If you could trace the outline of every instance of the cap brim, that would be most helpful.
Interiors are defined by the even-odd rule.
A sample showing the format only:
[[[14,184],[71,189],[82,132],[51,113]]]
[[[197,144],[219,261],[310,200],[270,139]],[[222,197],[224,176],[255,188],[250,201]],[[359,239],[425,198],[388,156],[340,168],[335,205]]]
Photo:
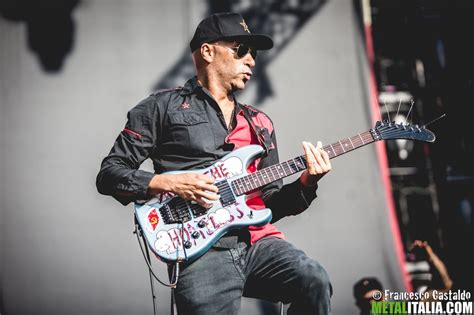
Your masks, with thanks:
[[[265,35],[259,34],[249,34],[247,35],[243,35],[227,36],[220,39],[221,40],[234,40],[240,43],[246,44],[247,45],[258,50],[268,50],[272,48],[273,46],[273,40],[269,37]]]

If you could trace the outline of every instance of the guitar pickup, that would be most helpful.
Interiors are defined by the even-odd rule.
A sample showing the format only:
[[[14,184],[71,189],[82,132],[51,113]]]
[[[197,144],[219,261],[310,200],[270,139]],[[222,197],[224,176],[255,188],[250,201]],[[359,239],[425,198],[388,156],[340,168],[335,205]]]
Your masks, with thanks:
[[[191,220],[191,215],[188,209],[187,205],[185,201],[179,198],[173,198],[171,201],[159,208],[159,211],[161,215],[163,220],[166,224],[179,223],[183,223]]]
[[[233,204],[236,202],[234,194],[227,180],[224,180],[217,183],[216,184],[219,190],[220,200],[221,205],[225,207],[226,206]]]
[[[208,209],[203,207],[198,204],[191,204],[190,208],[192,212],[194,217],[199,217],[206,214],[208,210]]]

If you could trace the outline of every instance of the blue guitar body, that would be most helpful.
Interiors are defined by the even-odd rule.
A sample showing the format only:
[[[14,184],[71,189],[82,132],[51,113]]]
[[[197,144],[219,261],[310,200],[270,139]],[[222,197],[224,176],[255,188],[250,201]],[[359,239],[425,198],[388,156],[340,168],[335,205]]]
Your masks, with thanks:
[[[170,193],[163,193],[144,203],[135,203],[135,215],[151,250],[156,254],[158,258],[166,262],[185,261],[192,261],[201,256],[229,230],[253,225],[258,226],[271,222],[272,214],[270,209],[253,210],[246,205],[247,195],[237,195],[234,190],[239,178],[248,175],[247,168],[250,163],[264,152],[263,148],[258,145],[251,145],[233,151],[209,167],[204,169],[168,172],[168,174],[193,173],[207,174],[215,177],[215,184],[219,189],[220,199],[214,202],[212,208],[208,209],[192,203]]]

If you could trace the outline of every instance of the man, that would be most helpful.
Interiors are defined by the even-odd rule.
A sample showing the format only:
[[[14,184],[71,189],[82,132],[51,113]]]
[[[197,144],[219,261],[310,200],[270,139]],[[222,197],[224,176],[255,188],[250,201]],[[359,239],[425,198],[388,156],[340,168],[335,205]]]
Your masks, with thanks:
[[[249,166],[249,170],[260,169],[279,162],[275,134],[271,120],[262,112],[236,101],[234,92],[243,89],[252,75],[252,69],[256,63],[257,50],[271,49],[274,43],[268,36],[251,34],[242,16],[234,13],[220,13],[206,18],[198,25],[190,46],[197,74],[181,88],[158,92],[145,99],[129,112],[126,127],[117,139],[109,155],[104,159],[97,180],[97,186],[100,193],[111,195],[124,204],[165,192],[171,192],[206,207],[220,198],[212,176],[197,174],[163,174],[167,171],[193,169],[206,167],[236,148],[251,144],[266,144],[268,153]],[[179,314],[235,314],[239,312],[241,295],[291,303],[288,314],[329,314],[331,289],[326,271],[315,261],[283,239],[283,234],[270,224],[261,227],[250,227],[229,232],[223,237],[204,255],[192,263],[183,263],[175,294]],[[248,200],[248,205],[257,210],[267,206],[272,210],[274,222],[286,216],[298,214],[306,209],[315,197],[318,180],[331,169],[329,157],[321,148],[321,142],[317,147],[304,141],[303,145],[308,167],[297,181],[282,187],[282,180],[264,186],[261,195]],[[146,158],[152,158],[156,174],[136,170]]]
[[[383,289],[382,285],[378,279],[374,277],[364,277],[355,283],[353,287],[353,294],[356,301],[355,305],[356,304],[360,311],[360,315],[371,315],[371,303],[378,301],[383,300]]]

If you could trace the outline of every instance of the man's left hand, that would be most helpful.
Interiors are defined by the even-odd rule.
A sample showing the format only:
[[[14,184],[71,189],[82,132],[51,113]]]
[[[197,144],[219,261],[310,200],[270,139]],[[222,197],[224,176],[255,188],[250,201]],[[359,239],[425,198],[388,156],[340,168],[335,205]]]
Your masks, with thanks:
[[[300,180],[304,186],[315,186],[320,179],[331,170],[331,165],[329,157],[327,153],[322,148],[322,144],[319,140],[316,147],[310,142],[303,141],[303,146],[307,163],[307,169],[303,173],[300,178]]]

